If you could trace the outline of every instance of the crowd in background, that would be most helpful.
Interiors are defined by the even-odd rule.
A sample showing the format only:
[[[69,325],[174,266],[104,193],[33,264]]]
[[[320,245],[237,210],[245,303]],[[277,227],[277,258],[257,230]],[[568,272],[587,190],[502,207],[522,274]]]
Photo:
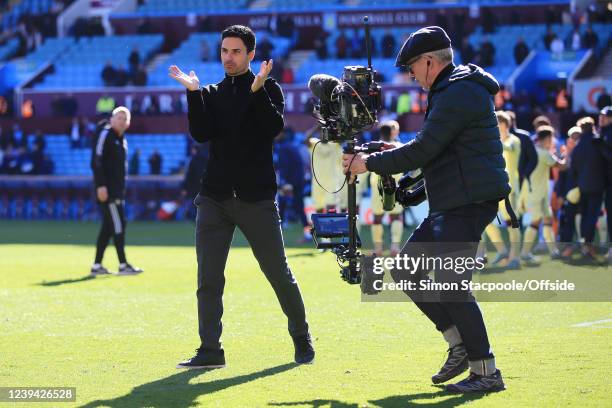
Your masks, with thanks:
[[[0,174],[19,175],[32,175],[53,174],[54,170],[54,166],[53,162],[45,152],[46,143],[42,132],[38,131],[30,137],[24,133],[17,123],[12,128],[5,130],[0,127]]]
[[[107,61],[101,72],[101,77],[105,86],[112,86],[121,87],[129,85],[140,86],[146,86],[148,78],[147,73],[140,55],[138,48],[134,48],[130,53],[126,62],[126,64],[121,64],[116,67],[112,61]]]

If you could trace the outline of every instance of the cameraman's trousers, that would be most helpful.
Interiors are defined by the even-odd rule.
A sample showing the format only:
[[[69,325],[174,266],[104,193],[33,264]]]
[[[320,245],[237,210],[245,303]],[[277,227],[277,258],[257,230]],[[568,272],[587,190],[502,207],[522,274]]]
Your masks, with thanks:
[[[475,258],[479,240],[486,226],[494,220],[498,209],[498,202],[493,201],[476,204],[471,204],[447,211],[431,213],[427,216],[413,233],[400,253],[413,257],[427,256],[441,258],[452,257]],[[437,330],[444,332],[453,325],[457,327],[467,351],[469,360],[474,361],[493,357],[481,311],[470,291],[458,291],[437,292],[436,296],[430,297],[428,293],[413,291],[406,292],[423,313],[435,324]],[[436,271],[436,282],[459,282],[463,280],[471,280],[471,271],[466,271],[459,274],[454,270],[442,272]],[[401,271],[393,271],[391,275],[395,281],[406,280],[419,281],[428,279],[425,269],[412,274]]]
[[[193,200],[197,208],[196,227],[196,249],[198,265],[198,287],[197,292],[199,327],[199,333],[202,348],[219,349],[221,344],[223,304],[222,299],[225,281],[224,270],[236,226],[242,231],[248,241],[261,269],[273,288],[283,311],[288,319],[288,328],[290,335],[296,336],[308,334],[308,326],[305,315],[305,310],[298,284],[287,264],[278,209],[274,200],[246,202],[234,197],[221,201],[200,194]],[[241,274],[238,269],[234,274]]]

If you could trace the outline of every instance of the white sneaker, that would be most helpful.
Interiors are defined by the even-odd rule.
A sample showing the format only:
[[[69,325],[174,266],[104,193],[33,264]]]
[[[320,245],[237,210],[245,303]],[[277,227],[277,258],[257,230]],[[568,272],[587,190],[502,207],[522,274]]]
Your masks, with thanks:
[[[128,263],[123,266],[120,265],[118,273],[120,275],[134,275],[142,273],[144,271],[140,268],[135,266],[133,266]]]
[[[97,267],[98,268],[92,266],[91,270],[90,271],[90,276],[95,277],[95,276],[110,275],[115,274],[101,265]]]

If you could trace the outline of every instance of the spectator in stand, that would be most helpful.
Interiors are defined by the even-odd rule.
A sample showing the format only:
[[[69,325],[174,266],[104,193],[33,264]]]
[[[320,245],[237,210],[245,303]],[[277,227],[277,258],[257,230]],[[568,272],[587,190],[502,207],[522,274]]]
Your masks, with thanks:
[[[326,38],[327,40],[328,33],[324,31],[314,39],[314,46],[317,57],[321,60],[324,60],[328,58],[328,52]]]
[[[381,50],[383,58],[394,58],[396,51],[396,41],[390,30],[386,29],[381,41]]]
[[[339,59],[343,59],[347,58],[347,54],[349,47],[349,42],[348,38],[347,38],[344,30],[341,30],[340,34],[336,40],[335,43],[336,53],[336,57]]]
[[[529,54],[529,49],[522,36],[520,36],[514,48],[514,58],[517,65],[520,65],[525,59]]]
[[[26,137],[19,124],[15,123],[12,128],[12,132],[9,136],[12,147],[19,152],[24,151],[26,147],[27,143]]]
[[[581,49],[582,47],[582,41],[579,29],[578,27],[575,27],[571,33],[568,36],[566,40],[566,48],[573,50],[571,51],[576,51]]]
[[[555,37],[555,33],[553,31],[551,26],[549,25],[547,28],[546,34],[544,35],[543,39],[546,50],[550,51],[551,49],[551,44]]]
[[[138,86],[146,86],[147,84],[148,78],[147,73],[143,65],[141,63],[137,69],[132,78],[132,81],[133,85]]]
[[[261,35],[262,38],[257,45],[257,49],[259,56],[262,60],[266,61],[271,59],[271,54],[275,47],[269,39],[267,35]]]
[[[553,55],[557,57],[561,56],[565,50],[565,46],[563,41],[555,34],[550,46],[550,49]]]
[[[461,56],[462,62],[465,64],[470,63],[475,61],[476,56],[476,52],[475,50],[469,41],[468,38],[464,38],[462,41]]]
[[[162,164],[162,157],[156,149],[151,155],[148,160],[150,168],[150,174],[154,175],[158,175],[161,174]]]
[[[11,175],[15,174],[19,174],[19,156],[20,156],[19,152],[15,149],[10,142],[4,152],[3,169],[3,173]]]
[[[129,161],[128,168],[128,174],[131,175],[137,175],[139,174],[140,164],[140,149],[136,148]]]
[[[591,26],[588,26],[583,37],[582,42],[583,48],[589,49],[597,47],[599,40],[598,36],[593,30]]]
[[[82,127],[77,117],[73,117],[71,126],[68,133],[70,138],[71,148],[78,148],[82,147],[81,135],[82,131]]]
[[[485,37],[480,49],[480,64],[484,67],[489,67],[495,64],[495,48],[494,46],[488,37]]]
[[[113,66],[111,61],[108,61],[104,67],[101,73],[101,75],[103,82],[105,86],[115,86],[117,81],[117,72],[115,68]]]
[[[129,75],[124,66],[121,66],[117,69],[116,74],[116,81],[115,85],[121,87],[123,87],[127,85],[129,80]]]
[[[96,124],[90,120],[86,117],[81,117],[81,132],[82,130],[81,137],[82,143],[84,147],[91,147],[93,135],[95,134],[96,128]]]
[[[141,58],[137,47],[134,47],[131,52],[128,58],[128,65],[129,75],[132,77],[138,68],[141,62]]]

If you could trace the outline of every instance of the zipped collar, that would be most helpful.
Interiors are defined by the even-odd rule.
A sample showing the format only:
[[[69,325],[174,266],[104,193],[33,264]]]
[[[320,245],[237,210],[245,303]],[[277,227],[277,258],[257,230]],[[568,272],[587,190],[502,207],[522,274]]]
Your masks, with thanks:
[[[226,74],[223,82],[228,84],[241,86],[244,85],[251,85],[255,76],[253,72],[249,69],[244,73],[239,75],[233,76]]]

